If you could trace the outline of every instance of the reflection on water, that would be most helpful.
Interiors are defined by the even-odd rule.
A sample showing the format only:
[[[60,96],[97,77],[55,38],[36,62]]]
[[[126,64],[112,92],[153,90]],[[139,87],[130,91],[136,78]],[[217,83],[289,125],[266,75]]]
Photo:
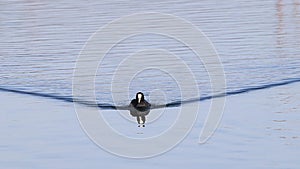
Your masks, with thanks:
[[[139,123],[138,127],[145,127],[146,117],[150,112],[150,109],[145,111],[139,111],[135,109],[130,109],[130,114],[134,117],[136,118],[138,125]]]
[[[297,56],[299,55],[287,55],[287,53],[283,51],[286,50],[298,50],[299,52],[299,46],[300,40],[299,42],[300,35],[299,37],[300,32],[299,28],[300,22],[299,7],[299,2],[295,1],[291,3],[287,4],[282,1],[283,0],[278,0],[276,4],[277,16],[278,20],[277,33],[277,42],[278,54],[280,58],[298,57]],[[292,39],[290,37],[296,37]]]
[[[213,43],[221,58],[227,78],[227,92],[233,94],[238,94],[257,89],[265,89],[275,84],[285,85],[285,81],[300,78],[300,0],[270,0],[260,1],[246,0],[234,1],[200,0],[184,0],[148,1],[140,2],[125,0],[115,0],[88,1],[77,0],[49,1],[7,0],[0,3],[0,91],[16,92],[21,89],[21,93],[72,102],[72,77],[77,57],[88,38],[98,29],[113,20],[123,16],[138,12],[152,11],[173,14],[189,21],[204,32]],[[152,159],[131,161],[110,156],[95,148],[81,131],[73,113],[73,108],[67,110],[67,104],[51,112],[57,103],[39,101],[39,99],[21,99],[28,108],[34,107],[41,108],[39,113],[19,111],[18,106],[3,105],[11,110],[0,120],[7,119],[7,123],[3,123],[0,148],[5,156],[0,163],[4,165],[20,165],[19,169],[28,164],[28,168],[53,165],[73,165],[77,168],[86,168],[86,164],[104,168],[113,165],[123,166],[129,164],[145,167],[154,165],[165,167],[168,163],[176,168],[180,166],[183,158],[193,169],[200,164],[207,166],[247,168],[299,168],[299,154],[300,94],[297,86],[290,90],[288,85],[282,87],[272,94],[264,90],[250,96],[229,97],[227,104],[233,106],[226,109],[223,123],[213,140],[204,146],[194,146],[204,121],[205,110],[201,107],[200,119],[195,128],[185,141],[168,155]],[[110,108],[101,112],[111,126],[127,136],[144,138],[156,136],[162,133],[176,121],[181,107],[170,106],[165,109],[154,109],[143,111],[132,109],[120,110],[119,115],[115,109],[111,92],[111,84],[116,67],[127,57],[140,50],[153,48],[166,49],[181,58],[194,72],[203,100],[210,99],[210,86],[209,77],[203,64],[188,47],[168,37],[148,34],[133,36],[118,43],[109,51],[101,63],[95,77],[96,96],[101,108]],[[180,90],[173,78],[162,72],[148,69],[147,71],[139,72],[128,87],[129,92],[120,90],[119,96],[125,96],[121,105],[127,105],[139,90],[144,91],[150,103],[160,104],[173,103],[180,106]],[[166,65],[177,66],[162,57],[158,62]],[[1,95],[9,99],[9,103],[19,100],[19,96],[8,97]],[[119,86],[127,86],[127,82],[117,79]],[[147,128],[135,128],[136,123],[142,127],[147,122]],[[99,159],[113,159],[100,164]],[[175,72],[185,77],[180,69]],[[135,136],[142,130],[144,136]],[[145,63],[151,59],[143,58]],[[88,155],[82,159],[82,154]],[[30,101],[32,106],[27,106]]]

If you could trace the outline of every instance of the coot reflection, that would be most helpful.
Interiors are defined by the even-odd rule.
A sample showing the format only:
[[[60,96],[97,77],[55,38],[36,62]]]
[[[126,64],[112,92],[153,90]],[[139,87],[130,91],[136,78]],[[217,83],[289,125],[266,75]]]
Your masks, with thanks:
[[[146,101],[142,92],[138,92],[136,95],[136,98],[132,100],[129,106],[130,106],[130,113],[134,118],[135,116],[139,125],[137,126],[139,127],[145,127],[146,116],[145,118],[145,116],[149,114],[150,110],[151,104]]]

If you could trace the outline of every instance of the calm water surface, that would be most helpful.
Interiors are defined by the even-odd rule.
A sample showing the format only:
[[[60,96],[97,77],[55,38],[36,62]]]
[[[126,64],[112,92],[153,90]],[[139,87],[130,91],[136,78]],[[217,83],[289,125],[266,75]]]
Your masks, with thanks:
[[[222,62],[226,77],[226,91],[230,93],[297,80],[300,81],[300,0],[267,0],[263,1],[243,0],[215,1],[217,0],[185,1],[133,1],[121,0],[83,1],[79,0],[47,1],[9,0],[0,2],[0,93],[3,102],[0,121],[1,138],[0,153],[1,160],[0,167],[37,168],[48,166],[52,168],[92,168],[86,166],[96,166],[109,169],[112,165],[122,167],[129,165],[139,168],[154,168],[151,166],[177,168],[186,165],[190,168],[201,168],[200,163],[207,168],[233,168],[299,168],[299,99],[298,84],[282,86],[274,90],[268,89],[251,94],[229,97],[221,124],[211,141],[202,146],[196,144],[207,113],[210,107],[208,102],[203,102],[196,124],[185,140],[171,151],[155,158],[143,160],[132,160],[113,156],[97,148],[82,131],[74,113],[74,108],[72,104],[21,95],[7,95],[1,91],[7,89],[30,92],[54,98],[72,97],[72,79],[77,57],[88,39],[97,30],[115,19],[138,12],[161,12],[178,16],[190,22],[203,31],[215,46]],[[97,99],[99,103],[127,105],[137,90],[142,90],[151,102],[165,103],[181,100],[180,87],[170,75],[156,69],[148,69],[137,74],[130,82],[119,79],[114,79],[115,86],[129,86],[127,91],[117,90],[114,94],[123,99],[114,104],[111,93],[111,84],[118,65],[128,57],[138,51],[148,49],[165,49],[175,54],[187,64],[194,74],[202,96],[211,96],[210,81],[204,65],[188,47],[170,37],[154,34],[143,34],[130,37],[116,44],[105,56],[98,68],[95,79]],[[136,127],[136,120],[125,112],[133,123],[129,123],[116,113],[107,113],[106,117],[113,127],[127,136],[144,137],[160,134],[176,120],[176,112],[180,107],[166,109],[174,113],[162,113],[159,120],[153,119],[164,109],[157,109],[148,116],[147,127],[143,128],[144,135],[137,135],[141,128]],[[165,58],[154,59],[150,57],[143,57],[144,62],[155,62],[176,67],[176,64]],[[135,71],[136,67],[125,65],[124,74]],[[175,73],[184,79],[187,75],[179,68]],[[194,93],[188,88],[184,88],[185,92]],[[120,27],[121,31],[126,31],[125,27]],[[105,112],[115,112],[113,109]],[[137,67],[144,67],[143,63]],[[216,66],[214,62],[210,66]]]

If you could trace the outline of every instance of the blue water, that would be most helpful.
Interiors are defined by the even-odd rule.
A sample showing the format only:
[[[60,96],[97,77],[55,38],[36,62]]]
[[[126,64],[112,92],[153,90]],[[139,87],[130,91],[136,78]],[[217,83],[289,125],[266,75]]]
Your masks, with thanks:
[[[202,168],[299,168],[300,107],[298,90],[300,81],[300,0],[238,0],[219,1],[215,0],[192,1],[188,0],[144,1],[110,0],[92,1],[72,0],[56,1],[0,0],[0,94],[1,98],[0,125],[0,168],[70,168],[150,168]],[[212,94],[210,80],[205,66],[188,47],[169,37],[153,34],[136,35],[119,42],[105,55],[95,75],[95,92],[98,106],[110,109],[117,105],[127,105],[138,90],[143,91],[151,103],[166,105],[172,108],[152,110],[147,118],[146,127],[138,129],[136,119],[130,116],[129,111],[120,111],[122,116],[114,110],[106,110],[101,113],[111,127],[120,133],[133,138],[144,138],[160,134],[170,127],[176,119],[182,103],[202,101],[195,124],[185,139],[172,150],[162,155],[147,159],[140,160],[121,158],[110,154],[96,146],[82,130],[73,108],[72,81],[77,58],[88,39],[100,28],[106,24],[125,15],[129,15],[138,12],[159,12],[176,15],[190,22],[203,31],[213,44],[220,57],[226,78],[226,93]],[[125,58],[143,49],[165,49],[177,55],[194,73],[201,97],[182,100],[178,83],[168,74],[152,68],[136,74],[130,82],[119,79],[113,79],[118,66]],[[206,100],[227,95],[236,95],[228,98],[222,120],[215,133],[207,143],[202,145],[197,144],[211,106]],[[178,65],[162,57],[156,62],[174,67]],[[116,86],[125,86],[128,90],[111,91],[112,79]],[[131,67],[125,65],[125,74],[145,65],[141,64]],[[179,68],[175,73],[184,80],[187,74]],[[83,95],[80,104],[92,105]],[[122,99],[114,103],[112,93]],[[152,58],[144,57],[144,63],[149,62]],[[184,88],[185,92],[194,93],[190,88]],[[252,94],[243,95],[242,93],[254,91]],[[210,63],[213,68],[217,63]],[[123,26],[120,31],[126,31]]]
[[[292,1],[252,1],[248,0],[219,2],[215,1],[175,1],[153,2],[101,1],[97,2],[73,1],[53,2],[17,1],[11,0],[1,4],[0,16],[1,20],[0,25],[0,90],[5,91],[11,91],[48,97],[72,102],[72,79],[77,57],[89,37],[97,30],[114,19],[137,12],[153,11],[173,14],[189,21],[202,30],[213,43],[221,59],[225,73],[227,85],[226,92],[232,94],[270,87],[291,82],[298,82],[300,78],[300,2]],[[111,95],[111,81],[117,65],[125,58],[138,50],[152,48],[166,49],[174,53],[187,63],[195,75],[203,99],[212,97],[209,78],[204,66],[187,47],[172,39],[156,35],[147,34],[129,38],[117,44],[106,55],[97,72],[95,80],[97,101],[100,103],[114,105]],[[137,90],[144,91],[147,97],[154,89],[159,89],[164,92],[167,97],[163,104],[181,101],[180,95],[176,91],[180,90],[173,79],[159,71],[149,70],[138,75],[132,81],[127,91],[117,93],[121,96],[126,96],[129,92],[129,98],[124,97],[124,101],[118,104],[127,104]],[[168,65],[174,64],[162,58],[162,62]],[[127,82],[117,81],[118,85],[126,85]],[[178,74],[182,73],[179,69]],[[186,77],[182,74],[182,78]]]

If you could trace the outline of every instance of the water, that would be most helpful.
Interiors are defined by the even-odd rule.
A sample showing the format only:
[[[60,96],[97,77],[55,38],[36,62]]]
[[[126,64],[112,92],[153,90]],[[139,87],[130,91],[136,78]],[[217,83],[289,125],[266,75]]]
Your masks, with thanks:
[[[153,11],[173,14],[189,21],[202,30],[211,40],[219,54],[223,64],[225,72],[228,92],[246,88],[270,84],[300,77],[300,6],[298,1],[229,1],[225,2],[209,1],[194,2],[190,1],[180,1],[148,2],[138,3],[123,1],[113,1],[90,2],[76,1],[52,2],[12,1],[1,2],[0,21],[1,40],[0,45],[0,87],[67,97],[72,96],[72,74],[78,54],[89,37],[98,29],[114,19],[137,12]],[[128,38],[115,46],[106,56],[97,72],[96,83],[96,91],[99,102],[112,104],[110,89],[111,79],[115,69],[121,60],[140,49],[155,48],[167,49],[174,52],[189,65],[196,76],[198,85],[203,96],[210,94],[210,88],[209,79],[202,63],[194,57],[192,53],[180,43],[162,36],[149,34]],[[160,89],[167,95],[166,102],[181,100],[180,96],[175,91],[179,88],[172,79],[160,72],[150,70],[142,73],[129,85],[129,90],[118,95],[129,95],[122,104],[127,103],[137,90],[145,91],[147,96],[151,94],[149,90]],[[152,82],[140,80],[146,77],[151,77]],[[128,85],[121,81],[118,81],[119,85]],[[157,86],[153,85],[155,80]]]
[[[206,144],[197,144],[199,133],[205,120],[206,114],[210,107],[209,101],[200,102],[201,107],[197,121],[192,130],[184,140],[173,149],[162,155],[140,160],[134,159],[122,158],[113,155],[96,146],[82,130],[74,112],[73,104],[51,99],[5,92],[0,92],[1,103],[0,120],[0,168],[80,168],[123,168],[154,168],[178,168],[187,167],[192,169],[203,168],[270,168],[277,169],[288,168],[295,169],[299,168],[300,126],[300,102],[299,83],[293,84],[227,97],[225,112],[219,128]],[[155,135],[169,125],[172,119],[168,117],[177,111],[178,107],[168,109],[168,111],[176,110],[172,113],[163,113],[159,119],[153,123],[147,123],[145,128],[138,128],[136,122],[132,123],[116,115],[115,110],[105,110],[102,114],[112,115],[109,122],[114,128],[129,137],[140,138],[146,135]],[[154,111],[148,116],[150,117]],[[81,106],[87,108],[91,107]]]
[[[109,167],[113,165],[129,165],[149,168],[155,165],[161,167],[180,167],[183,160],[193,168],[203,165],[207,168],[212,165],[222,167],[231,166],[258,168],[261,164],[266,168],[297,168],[299,153],[299,121],[298,86],[289,86],[285,84],[300,81],[300,0],[276,1],[271,0],[261,1],[240,0],[218,1],[213,0],[191,1],[128,1],[124,0],[110,1],[41,1],[9,0],[0,2],[0,92],[3,104],[1,113],[1,143],[0,148],[3,156],[1,164],[7,168],[13,166],[42,168],[39,166],[71,167],[86,168],[86,166]],[[253,95],[241,95],[228,98],[224,118],[212,141],[202,146],[197,145],[199,133],[204,123],[209,104],[204,101],[195,126],[184,142],[170,152],[152,159],[142,160],[132,160],[115,157],[97,148],[80,129],[72,104],[59,101],[72,101],[72,79],[77,57],[88,39],[93,33],[106,24],[123,16],[138,12],[154,12],[173,14],[187,20],[202,30],[213,43],[221,59],[226,77],[226,91],[230,95],[261,89],[267,90],[253,92]],[[142,49],[166,49],[184,60],[195,75],[197,84],[202,96],[200,100],[208,100],[212,94],[208,75],[203,64],[188,47],[169,37],[152,34],[144,34],[130,37],[118,43],[108,52],[97,70],[95,81],[97,102],[107,104],[127,105],[138,89],[143,91],[151,103],[164,104],[181,100],[180,87],[169,74],[153,69],[148,69],[137,74],[130,82],[114,78],[116,86],[128,86],[128,90],[114,92],[121,99],[115,104],[111,96],[111,85],[115,69],[123,59]],[[174,121],[176,115],[164,113],[155,123],[151,123],[151,115],[158,116],[156,112],[164,109],[158,109],[151,112],[142,135],[136,135],[142,131],[136,127],[136,121],[125,111],[133,123],[129,123],[117,114],[106,114],[110,124],[130,137],[140,138],[159,134]],[[153,61],[151,57],[144,57],[144,63],[151,61],[176,67],[175,64],[164,58]],[[7,95],[3,91],[7,91],[51,98],[51,100],[15,94]],[[125,66],[124,74],[137,68]],[[282,85],[278,90],[270,90],[266,88]],[[176,73],[185,78],[185,73],[178,69]],[[181,107],[166,109],[173,112]],[[188,87],[186,92],[193,94]],[[99,158],[107,160],[104,164]]]

